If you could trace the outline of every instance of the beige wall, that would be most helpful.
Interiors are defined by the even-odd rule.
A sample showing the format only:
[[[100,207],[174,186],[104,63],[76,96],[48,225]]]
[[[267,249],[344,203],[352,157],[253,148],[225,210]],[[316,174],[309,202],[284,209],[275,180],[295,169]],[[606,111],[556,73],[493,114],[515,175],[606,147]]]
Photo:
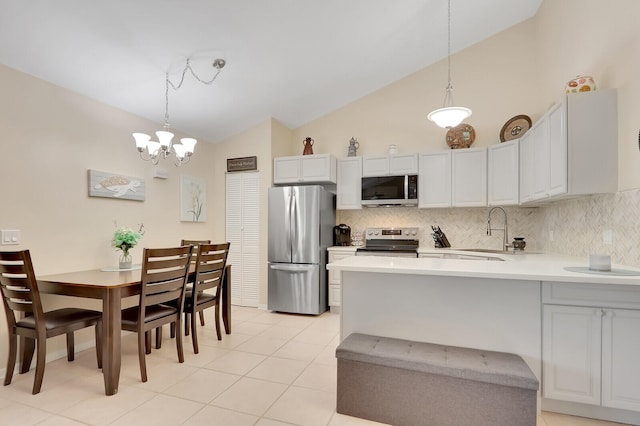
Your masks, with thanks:
[[[315,138],[314,153],[330,152],[339,157],[346,157],[350,137],[356,137],[361,145],[357,155],[385,154],[388,144],[397,144],[399,152],[421,152],[448,149],[445,138],[447,132],[425,118],[430,111],[442,106],[447,80],[447,63],[445,59],[324,116],[310,122],[294,130],[291,154],[302,154],[302,140],[307,136]],[[529,83],[536,80],[538,63],[535,55],[514,55],[514,51],[535,51],[535,26],[533,20],[529,20],[452,56],[452,79],[455,103],[472,108],[473,114],[466,122],[476,129],[476,140],[473,146],[486,146],[499,142],[499,130],[509,118],[519,114],[527,114],[534,118],[540,115],[542,102],[536,85]]]
[[[268,189],[272,184],[272,158],[283,151],[282,146],[288,146],[290,139],[290,130],[276,120],[269,119],[215,146],[215,152],[213,159],[214,170],[219,171],[211,182],[214,187],[214,199],[221,201],[210,205],[210,212],[215,219],[213,226],[216,235],[225,235],[225,183],[226,159],[230,158],[250,156],[257,156],[258,170],[260,174],[260,221],[260,233],[264,236],[260,242],[260,263],[259,280],[262,284],[259,289],[259,305],[267,306],[267,223],[268,219],[267,208],[268,202],[267,197]],[[240,277],[237,271],[231,277]]]
[[[211,203],[217,190],[213,182],[225,170],[212,163],[215,151],[214,145],[200,142],[196,147],[196,155],[187,167],[177,169],[167,159],[160,164],[169,174],[169,179],[161,180],[152,178],[153,165],[138,158],[131,132],[140,131],[150,133],[159,130],[156,124],[47,83],[0,65],[0,130],[2,134],[2,163],[0,170],[2,182],[0,217],[0,229],[20,229],[22,243],[14,246],[1,246],[0,250],[30,249],[37,275],[117,265],[118,254],[110,245],[115,220],[118,224],[133,227],[144,222],[146,232],[139,246],[132,250],[134,262],[140,262],[143,247],[178,245],[182,238],[224,240],[224,231],[216,228]],[[146,186],[145,202],[88,197],[87,169],[93,169],[144,178]],[[179,222],[179,183],[181,173],[207,179],[208,219],[206,223]],[[44,297],[45,310],[64,302],[61,298]],[[49,344],[50,352],[64,349],[64,336]],[[3,314],[0,323],[0,341],[6,341],[6,326]],[[78,338],[79,347],[83,341],[92,342],[92,333],[82,332]],[[0,365],[4,367],[6,354],[4,350],[0,352]],[[96,306],[100,304],[76,300],[72,302]]]

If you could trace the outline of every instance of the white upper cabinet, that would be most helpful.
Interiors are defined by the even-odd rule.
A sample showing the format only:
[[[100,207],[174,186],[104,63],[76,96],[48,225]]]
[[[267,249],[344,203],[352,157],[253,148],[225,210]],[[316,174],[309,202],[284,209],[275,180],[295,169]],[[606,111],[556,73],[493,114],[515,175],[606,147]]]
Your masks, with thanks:
[[[495,206],[515,205],[519,204],[519,140],[516,139],[511,141],[489,146],[487,151],[488,157],[488,205]]]
[[[317,154],[311,155],[280,157],[274,158],[274,184],[307,183],[336,183],[336,158],[330,154]]]
[[[451,181],[452,177],[451,170],[451,150],[424,154],[420,154],[419,163],[419,181],[418,185],[419,195],[419,208],[442,208],[451,206]]]
[[[378,156],[364,156],[363,159],[362,176],[365,177],[378,176],[382,176],[389,175],[389,157],[385,155]]]
[[[467,148],[452,150],[452,206],[466,207],[487,206],[487,152],[486,148]]]
[[[362,157],[358,156],[356,157],[348,157],[339,159],[337,167],[337,185],[336,190],[337,194],[336,203],[336,209],[340,210],[351,209],[362,209],[361,199],[362,177]]]
[[[526,190],[521,196],[521,203],[538,202],[554,199],[601,193],[612,193],[617,191],[618,138],[617,133],[617,94],[614,88],[590,92],[570,94],[557,103],[523,136],[522,140],[532,139],[525,144],[521,143],[521,190],[531,187],[530,197]]]
[[[534,167],[533,160],[533,132],[529,131],[519,139],[519,189],[520,187],[519,198],[521,204],[527,203],[533,201],[533,171]]]
[[[393,175],[418,174],[418,158],[417,154],[392,154],[388,155],[364,156],[363,158],[362,177],[368,177]]]

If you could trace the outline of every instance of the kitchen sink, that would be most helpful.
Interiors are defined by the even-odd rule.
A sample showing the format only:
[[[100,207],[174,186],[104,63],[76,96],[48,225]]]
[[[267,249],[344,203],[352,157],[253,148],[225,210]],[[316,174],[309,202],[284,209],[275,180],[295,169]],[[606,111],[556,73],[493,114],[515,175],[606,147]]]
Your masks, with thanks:
[[[539,252],[534,252],[523,250],[498,250],[494,249],[476,248],[471,248],[469,249],[457,249],[455,250],[464,251],[474,252],[487,253],[516,255],[521,254],[542,254]]]

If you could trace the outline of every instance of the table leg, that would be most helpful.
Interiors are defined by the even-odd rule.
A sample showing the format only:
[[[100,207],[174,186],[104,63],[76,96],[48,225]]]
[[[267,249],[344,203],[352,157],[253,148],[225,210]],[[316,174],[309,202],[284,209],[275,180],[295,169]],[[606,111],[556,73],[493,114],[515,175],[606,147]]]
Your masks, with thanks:
[[[225,330],[226,334],[231,334],[231,270],[231,265],[226,265],[224,275],[224,279],[222,285],[222,317]]]
[[[105,290],[103,297],[103,359],[102,359],[105,390],[105,395],[115,395],[118,391],[119,379],[121,364],[121,293],[119,288],[110,288]]]

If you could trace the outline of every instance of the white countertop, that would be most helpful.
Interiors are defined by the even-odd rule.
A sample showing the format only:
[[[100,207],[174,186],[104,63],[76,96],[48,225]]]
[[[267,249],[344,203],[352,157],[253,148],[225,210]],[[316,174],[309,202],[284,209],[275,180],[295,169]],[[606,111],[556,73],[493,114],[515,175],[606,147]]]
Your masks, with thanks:
[[[636,271],[639,275],[631,276],[602,273],[598,274],[566,271],[564,267],[583,267],[588,269],[588,258],[575,257],[551,254],[536,254],[524,252],[520,254],[498,254],[464,251],[452,249],[419,249],[420,254],[450,254],[471,255],[502,258],[503,261],[455,259],[445,258],[410,258],[367,256],[352,256],[327,264],[327,270],[404,274],[453,276],[464,277],[548,281],[606,284],[640,285],[640,269],[612,263],[612,271]],[[350,247],[340,247],[345,250]]]

